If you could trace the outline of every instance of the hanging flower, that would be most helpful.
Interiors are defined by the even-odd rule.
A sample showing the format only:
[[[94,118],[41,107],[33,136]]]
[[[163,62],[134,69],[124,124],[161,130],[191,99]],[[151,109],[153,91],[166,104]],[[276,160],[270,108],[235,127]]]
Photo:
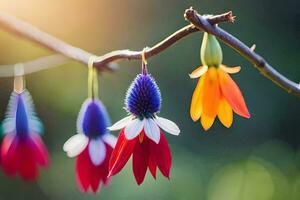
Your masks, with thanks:
[[[177,135],[181,132],[175,123],[167,119],[157,116],[157,114],[160,110],[161,102],[161,95],[158,87],[152,76],[148,74],[145,67],[142,74],[137,75],[127,92],[125,103],[126,104],[126,108],[130,115],[119,121],[109,128],[109,130],[121,130],[117,140],[117,144],[112,154],[109,165],[109,176],[112,176],[120,172],[131,156],[133,154],[133,172],[137,183],[140,185],[143,181],[148,167],[153,177],[156,178],[156,168],[158,167],[164,176],[168,178],[170,177],[171,162],[171,153],[167,142],[160,128],[173,135]]]
[[[211,127],[217,115],[223,125],[228,128],[232,125],[233,119],[233,111],[239,115],[246,118],[250,118],[250,115],[241,92],[237,85],[229,75],[237,73],[240,71],[240,67],[233,67],[231,68],[221,64],[222,62],[222,50],[216,38],[212,35],[205,32],[201,48],[201,60],[203,65],[194,70],[190,75],[191,79],[200,78],[193,94],[190,110],[191,117],[195,122],[201,118],[201,123],[204,129],[207,130]]]
[[[35,180],[39,174],[38,167],[48,167],[48,155],[46,147],[40,137],[40,135],[43,129],[42,123],[36,115],[32,99],[28,91],[23,89],[22,92],[13,92],[11,95],[6,116],[3,122],[2,127],[4,138],[1,147],[1,162],[5,175],[12,176],[18,174],[25,180]]]
[[[116,138],[108,132],[107,127],[110,123],[107,112],[102,102],[98,99],[96,90],[98,89],[96,78],[96,76],[91,75],[94,72],[90,72],[90,74],[89,88],[91,91],[89,94],[90,98],[86,99],[82,106],[77,119],[77,134],[73,136],[65,142],[63,148],[69,157],[77,157],[76,162],[76,173],[78,185],[82,192],[88,192],[90,188],[95,193],[97,192],[101,181],[104,185],[108,185],[110,179],[108,177],[108,165],[111,154],[116,142]]]
[[[112,150],[115,145],[115,137],[108,133],[107,128],[109,121],[107,113],[105,108],[101,101],[97,99],[88,98],[83,104],[79,113],[77,124],[77,134],[73,136],[65,143],[63,148],[69,157],[77,157],[76,162],[76,168],[77,182],[80,188],[83,192],[87,192],[91,188],[94,193],[96,193],[101,181],[106,185],[110,182],[107,177],[108,173],[108,165]]]

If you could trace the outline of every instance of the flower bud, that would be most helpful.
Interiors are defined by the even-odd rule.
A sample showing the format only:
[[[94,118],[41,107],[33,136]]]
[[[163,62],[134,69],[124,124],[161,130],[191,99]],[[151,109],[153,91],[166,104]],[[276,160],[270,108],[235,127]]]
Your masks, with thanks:
[[[222,62],[223,55],[222,54],[222,50],[220,45],[218,41],[215,36],[212,35],[205,32],[203,38],[200,55],[201,57],[202,64],[208,66],[213,66],[218,67]]]

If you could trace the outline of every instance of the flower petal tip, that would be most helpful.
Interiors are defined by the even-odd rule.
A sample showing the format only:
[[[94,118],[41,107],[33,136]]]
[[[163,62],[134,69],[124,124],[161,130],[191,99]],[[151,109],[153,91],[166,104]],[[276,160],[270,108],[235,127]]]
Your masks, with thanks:
[[[113,170],[110,170],[107,176],[107,179],[111,178],[113,176],[112,171]]]
[[[200,77],[197,77],[191,74],[189,74],[189,78],[191,79],[195,79]]]
[[[195,117],[191,115],[191,120],[192,118],[193,122],[196,122],[200,119],[197,117]]]
[[[232,124],[229,125],[223,124],[225,127],[229,129],[232,125]]]
[[[138,186],[142,186],[140,185],[144,182],[137,182]]]
[[[192,79],[195,79],[200,77],[205,73],[207,72],[208,68],[207,66],[201,66],[197,68],[190,74],[189,73],[189,77]]]
[[[225,65],[220,65],[220,68],[224,71],[230,74],[232,74],[239,73],[241,69],[241,67],[240,66],[230,67],[229,67]]]
[[[172,121],[165,118],[159,117],[157,116],[155,119],[155,121],[159,127],[160,127],[167,132],[173,135],[179,136],[178,135],[180,134],[180,130],[178,126],[173,122]]]
[[[248,119],[251,118],[251,115],[247,109],[246,111],[245,111],[242,113],[238,113],[239,115],[243,117]]]
[[[85,135],[81,134],[77,134],[73,136],[66,141],[63,146],[63,150],[66,152],[68,157],[74,157],[78,155],[85,149],[88,144],[89,140]]]
[[[128,116],[120,120],[111,126],[106,128],[109,129],[107,130],[114,131],[119,130],[123,128],[130,123],[130,122],[133,118],[132,116]]]
[[[204,132],[205,131],[207,131],[211,128],[210,127],[206,128],[208,127],[203,127]]]

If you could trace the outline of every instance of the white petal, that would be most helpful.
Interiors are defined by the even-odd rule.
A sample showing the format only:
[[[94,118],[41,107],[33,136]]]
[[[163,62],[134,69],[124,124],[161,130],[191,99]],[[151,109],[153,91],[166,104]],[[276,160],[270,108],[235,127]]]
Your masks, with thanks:
[[[92,163],[97,166],[101,164],[104,160],[106,156],[106,148],[104,143],[101,138],[96,140],[92,139],[89,144],[89,153]]]
[[[74,157],[78,155],[85,149],[88,144],[89,140],[84,134],[77,134],[73,136],[66,141],[63,147],[63,150],[68,153],[66,154],[70,157]]]
[[[132,120],[125,128],[124,134],[125,134],[126,139],[130,140],[138,136],[141,131],[143,130],[144,124],[144,120],[136,119]]]
[[[106,134],[102,137],[103,141],[107,143],[109,145],[114,148],[116,144],[117,138],[113,135],[108,133]]]
[[[155,121],[162,129],[169,133],[173,135],[179,135],[180,131],[179,127],[173,122],[167,119],[160,117],[156,116]]]
[[[145,128],[144,126],[145,133],[149,139],[153,140],[156,144],[158,144],[160,140],[160,130],[156,123],[153,119],[147,119],[145,122]]]
[[[131,122],[133,117],[132,116],[128,116],[124,118],[114,124],[110,127],[108,127],[108,130],[112,131],[119,130],[123,128],[130,123],[130,120]]]

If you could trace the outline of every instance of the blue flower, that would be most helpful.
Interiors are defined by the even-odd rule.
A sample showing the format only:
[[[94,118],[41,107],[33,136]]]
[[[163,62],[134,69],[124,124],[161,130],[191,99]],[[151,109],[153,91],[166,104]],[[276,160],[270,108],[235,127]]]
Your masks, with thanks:
[[[107,133],[107,128],[110,124],[110,120],[107,112],[104,106],[100,100],[96,99],[88,98],[83,104],[79,113],[78,119],[77,122],[77,129],[79,133],[84,133],[87,137],[92,138],[96,138],[101,136]]]
[[[127,111],[134,115],[135,116],[142,119],[145,118],[151,118],[155,115],[154,114],[160,111],[161,103],[161,96],[160,91],[153,77],[149,74],[139,74],[132,83],[127,92],[125,103]]]

